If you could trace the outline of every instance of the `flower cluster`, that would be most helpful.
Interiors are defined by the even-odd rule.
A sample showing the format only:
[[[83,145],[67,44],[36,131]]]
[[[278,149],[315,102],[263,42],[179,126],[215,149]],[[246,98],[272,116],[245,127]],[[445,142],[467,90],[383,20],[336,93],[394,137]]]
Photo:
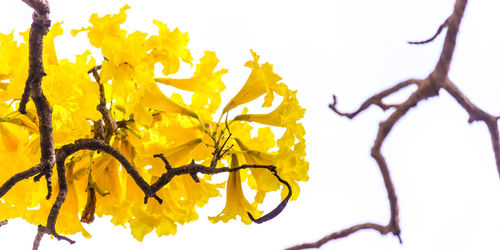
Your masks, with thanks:
[[[41,85],[53,110],[54,143],[57,149],[80,138],[95,138],[104,115],[96,108],[102,99],[116,125],[108,143],[121,152],[133,165],[146,182],[153,183],[165,172],[164,162],[153,155],[162,153],[173,168],[186,165],[193,161],[217,168],[227,166],[233,168],[245,164],[275,165],[279,176],[290,184],[292,189],[292,200],[297,198],[299,191],[298,181],[307,181],[308,163],[305,159],[304,127],[297,121],[303,117],[304,109],[299,106],[295,91],[290,90],[273,71],[272,64],[259,62],[259,56],[251,50],[252,59],[245,64],[251,69],[250,76],[238,93],[220,110],[222,91],[226,88],[221,78],[228,70],[217,68],[218,60],[214,52],[206,51],[195,65],[195,70],[191,78],[178,78],[175,74],[183,64],[193,65],[193,59],[187,47],[189,35],[155,20],[158,32],[152,35],[137,31],[130,33],[120,27],[126,20],[126,5],[117,14],[100,17],[95,14],[90,17],[90,26],[70,32],[77,38],[87,37],[92,46],[99,49],[104,59],[100,62],[88,50],[72,60],[58,58],[54,44],[55,37],[64,34],[60,23],[54,24],[44,39],[44,66],[46,74]],[[164,203],[153,200],[144,205],[144,194],[116,159],[102,152],[83,150],[69,156],[65,163],[68,193],[57,220],[56,232],[66,235],[80,232],[87,237],[91,237],[80,222],[91,222],[95,216],[111,215],[114,225],[129,225],[133,236],[139,241],[154,229],[158,235],[176,234],[177,225],[196,220],[198,216],[195,207],[203,207],[211,197],[220,196],[220,190],[226,187],[226,206],[220,214],[209,218],[213,223],[235,219],[238,215],[244,223],[252,223],[247,212],[258,217],[264,212],[257,210],[268,192],[282,190],[282,197],[286,196],[286,190],[271,172],[261,169],[242,170],[230,173],[226,182],[216,184],[209,175],[203,175],[197,183],[188,175],[177,176],[157,193]],[[0,183],[4,183],[8,178],[37,164],[40,159],[40,149],[37,113],[32,101],[28,103],[26,116],[16,111],[28,73],[28,31],[20,33],[25,42],[16,42],[14,33],[0,35],[0,160],[3,164],[0,174]],[[56,196],[46,201],[46,189],[43,184],[29,179],[19,183],[0,199],[0,220],[22,218],[35,225],[44,224]],[[263,97],[263,107],[277,107],[265,114],[250,114],[246,106],[240,115],[230,116],[230,111]],[[242,181],[257,193],[250,203],[243,193]],[[173,93],[167,97],[162,88],[172,89]],[[220,157],[214,164],[214,154],[218,153]],[[154,68],[161,67],[161,76]],[[89,73],[90,68],[95,70],[95,76]],[[277,95],[282,103],[274,102]],[[57,182],[57,176],[53,176],[53,182]]]

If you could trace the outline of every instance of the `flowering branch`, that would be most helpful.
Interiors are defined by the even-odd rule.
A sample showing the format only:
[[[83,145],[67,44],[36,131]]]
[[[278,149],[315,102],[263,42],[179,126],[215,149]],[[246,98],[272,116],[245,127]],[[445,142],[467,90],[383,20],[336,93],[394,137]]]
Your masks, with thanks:
[[[99,103],[96,108],[102,115],[102,119],[94,122],[94,139],[80,139],[56,149],[54,143],[52,121],[52,108],[48,102],[42,90],[42,80],[46,73],[44,69],[42,56],[43,52],[43,38],[48,33],[51,23],[49,16],[50,10],[47,0],[22,0],[34,9],[33,20],[29,36],[29,69],[28,76],[18,109],[21,114],[26,114],[26,107],[31,98],[35,105],[39,121],[38,123],[40,142],[41,156],[39,164],[12,176],[0,188],[0,199],[19,182],[32,177],[38,182],[44,176],[47,183],[47,199],[51,198],[52,190],[51,179],[54,165],[56,166],[58,185],[58,193],[48,215],[46,225],[38,225],[37,233],[33,243],[33,249],[37,250],[45,233],[61,240],[65,240],[73,245],[74,241],[57,233],[55,227],[61,209],[68,193],[68,187],[72,180],[66,173],[67,169],[71,173],[72,167],[65,165],[66,158],[80,150],[91,150],[106,153],[116,159],[132,178],[145,195],[144,204],[151,197],[162,203],[156,192],[165,186],[177,175],[189,174],[195,182],[201,182],[196,174],[215,174],[227,172],[234,172],[244,169],[267,169],[283,184],[287,187],[288,193],[284,200],[274,209],[266,215],[256,219],[248,212],[249,218],[254,222],[259,224],[274,218],[285,208],[292,195],[292,189],[289,183],[280,177],[275,166],[271,165],[243,165],[235,167],[216,167],[217,163],[233,146],[225,147],[231,135],[226,118],[226,128],[230,135],[224,137],[222,130],[217,138],[215,131],[211,135],[215,143],[212,161],[208,167],[193,162],[184,166],[173,168],[162,154],[154,156],[164,160],[167,171],[156,182],[151,185],[147,183],[134,166],[122,153],[109,144],[117,129],[121,127],[127,127],[127,123],[134,120],[115,121],[106,106],[104,88],[98,73],[101,67],[97,66],[87,72],[92,74],[99,86]],[[88,200],[88,209],[86,205],[81,221],[90,222],[95,210],[95,192]],[[195,112],[187,114],[199,119]],[[0,226],[5,225],[7,221],[0,221]],[[89,174],[89,184],[92,180],[90,172]]]
[[[497,169],[500,176],[500,139],[498,125],[497,121],[499,117],[491,115],[474,105],[458,88],[448,77],[449,69],[456,43],[456,38],[467,2],[467,0],[456,0],[453,12],[439,28],[435,35],[431,38],[427,40],[419,42],[410,42],[410,44],[424,44],[432,41],[441,33],[444,28],[447,28],[445,40],[439,60],[432,73],[426,79],[411,79],[400,83],[369,98],[361,105],[359,109],[352,113],[345,113],[341,112],[336,108],[337,102],[336,97],[333,95],[333,102],[329,107],[337,114],[351,119],[372,105],[380,106],[384,111],[390,108],[395,108],[391,115],[384,121],[380,123],[376,138],[370,154],[376,161],[383,178],[387,192],[390,205],[390,218],[388,224],[384,226],[372,223],[365,223],[352,226],[348,228],[330,234],[315,242],[302,244],[291,247],[290,249],[318,248],[324,244],[332,240],[345,237],[360,230],[371,229],[378,231],[383,235],[390,233],[398,237],[401,243],[397,198],[388,167],[384,157],[381,152],[381,148],[386,138],[394,126],[410,109],[414,107],[422,100],[439,95],[439,91],[443,89],[448,92],[469,115],[469,123],[476,121],[483,121],[487,126],[490,132],[493,149],[495,156]],[[384,98],[412,84],[417,85],[417,89],[403,103],[395,105],[388,105],[383,102]]]
[[[196,163],[194,161],[187,165],[179,167],[172,168],[168,161],[163,154],[157,154],[153,156],[159,158],[164,161],[167,172],[162,175],[151,187],[149,196],[154,195],[159,190],[170,182],[177,175],[189,174],[193,178],[195,182],[199,182],[197,175],[199,173],[212,175],[221,173],[234,172],[244,169],[266,169],[272,173],[276,178],[288,188],[288,193],[284,200],[274,209],[269,213],[256,220],[248,211],[247,213],[250,219],[255,223],[259,224],[272,219],[282,212],[292,195],[292,189],[288,182],[282,179],[277,173],[276,167],[272,165],[249,165],[245,164],[234,168],[225,167],[215,168],[211,166],[207,167]],[[147,203],[147,195],[144,202]]]

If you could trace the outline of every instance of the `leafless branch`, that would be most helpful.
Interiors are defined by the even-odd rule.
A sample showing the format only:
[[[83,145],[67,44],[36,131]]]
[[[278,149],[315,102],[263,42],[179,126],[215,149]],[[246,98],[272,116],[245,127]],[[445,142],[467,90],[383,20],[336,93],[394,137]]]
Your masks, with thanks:
[[[20,181],[26,179],[27,179],[38,174],[42,171],[43,168],[41,164],[39,164],[29,169],[22,172],[16,174],[4,183],[0,188],[0,198],[4,196],[12,187]]]
[[[358,115],[360,113],[368,108],[372,105],[379,106],[384,111],[390,108],[397,107],[399,105],[390,105],[383,103],[383,99],[404,88],[413,84],[415,84],[418,86],[421,84],[422,80],[414,79],[410,79],[399,83],[394,86],[379,93],[367,99],[355,112],[349,113],[345,113],[338,110],[336,106],[337,104],[337,99],[335,95],[333,95],[333,103],[328,106],[336,113],[341,116],[347,117],[351,119]]]
[[[333,102],[329,107],[338,115],[347,117],[351,119],[372,105],[376,105],[385,110],[389,108],[396,108],[387,119],[380,123],[376,138],[370,154],[376,161],[383,178],[387,192],[390,205],[390,217],[389,222],[386,226],[370,223],[356,225],[343,230],[338,231],[326,236],[317,242],[303,244],[288,248],[292,249],[318,248],[322,245],[331,240],[345,237],[355,232],[366,229],[373,229],[378,231],[383,235],[390,233],[398,237],[401,243],[398,213],[398,206],[396,193],[390,176],[390,172],[384,157],[381,152],[381,148],[386,138],[394,126],[410,109],[414,107],[422,100],[439,95],[440,89],[444,89],[454,97],[457,101],[469,114],[469,122],[478,121],[482,121],[486,123],[490,132],[496,159],[497,168],[500,175],[500,147],[499,134],[497,122],[498,117],[493,116],[476,107],[448,78],[449,69],[456,43],[456,39],[460,24],[468,0],[456,0],[453,12],[439,28],[436,34],[430,39],[420,42],[409,42],[413,44],[422,44],[427,43],[435,39],[444,28],[447,27],[447,31],[442,51],[436,67],[433,71],[426,79],[420,80],[411,79],[400,83],[369,98],[361,105],[359,109],[352,113],[344,113],[339,111],[336,107],[337,102],[335,95]],[[392,94],[413,83],[419,87],[403,103],[395,105],[385,105],[382,99]]]
[[[51,194],[51,182],[52,168],[55,163],[55,152],[52,131],[52,109],[43,93],[41,85],[42,79],[46,74],[43,67],[43,37],[49,30],[51,23],[48,14],[50,10],[46,0],[22,0],[34,9],[33,18],[29,36],[29,70],[24,92],[22,96],[19,108],[19,113],[26,114],[26,105],[31,96],[36,107],[39,120],[39,125],[41,152],[41,164],[43,168],[42,172],[46,179],[48,192],[47,199],[49,199]]]
[[[346,237],[358,231],[366,229],[372,229],[377,231],[384,235],[390,232],[387,227],[378,224],[372,223],[365,223],[356,225],[350,227],[330,234],[315,242],[310,243],[306,243],[294,246],[286,249],[287,250],[295,250],[313,248],[320,248],[324,244],[332,240]]]
[[[34,10],[37,14],[42,15],[50,13],[50,9],[47,0],[21,0],[24,2],[29,6],[34,9]]]
[[[442,31],[446,26],[447,28],[448,23],[448,19],[446,19],[440,26],[434,35],[430,38],[426,40],[420,41],[410,41],[408,42],[409,44],[420,45],[432,42]]]

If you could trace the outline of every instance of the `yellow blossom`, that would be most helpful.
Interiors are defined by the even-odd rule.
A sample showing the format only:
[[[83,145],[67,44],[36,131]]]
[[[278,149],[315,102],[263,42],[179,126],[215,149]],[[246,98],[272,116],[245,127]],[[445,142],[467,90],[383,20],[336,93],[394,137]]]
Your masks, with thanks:
[[[222,212],[218,215],[214,217],[209,217],[209,220],[213,223],[220,221],[227,222],[231,219],[236,219],[236,216],[239,215],[241,219],[245,224],[249,224],[252,222],[247,213],[251,214],[256,218],[260,217],[263,212],[258,210],[247,201],[243,193],[241,185],[241,178],[239,172],[231,172],[228,179],[227,184],[226,205]],[[231,160],[231,169],[239,166],[237,155],[233,154]]]
[[[192,59],[190,51],[186,47],[189,41],[188,34],[180,32],[177,28],[172,31],[166,27],[168,25],[156,20],[153,23],[159,28],[159,34],[149,38],[147,42],[147,47],[153,49],[151,53],[157,61],[158,61],[162,64],[164,68],[162,72],[166,75],[172,74],[177,72],[179,68],[181,60],[187,63],[191,63]]]
[[[254,61],[249,61],[244,65],[252,69],[249,77],[246,82],[242,88],[230,101],[224,108],[223,111],[224,113],[238,106],[249,102],[259,97],[264,94],[266,94],[264,103],[262,107],[267,107],[271,106],[274,97],[273,90],[276,86],[277,82],[281,80],[282,78],[273,72],[273,67],[270,63],[265,63],[262,65],[258,64],[259,56],[255,52],[251,51]]]
[[[93,25],[88,27],[77,30],[72,30],[71,33],[74,36],[80,32],[84,31],[88,31],[88,36],[90,44],[98,48],[102,48],[104,39],[113,38],[120,38],[124,37],[127,32],[121,29],[120,25],[124,23],[127,16],[125,12],[126,10],[130,9],[130,6],[126,5],[121,8],[119,14],[107,15],[98,18],[98,14],[94,14],[91,16],[89,22]]]
[[[202,94],[208,98],[210,102],[209,111],[214,112],[219,107],[221,99],[220,92],[224,90],[225,86],[221,79],[222,75],[226,73],[228,69],[222,69],[218,71],[214,71],[219,61],[215,55],[215,53],[210,51],[205,51],[204,55],[200,60],[200,64],[196,65],[196,70],[192,78],[186,79],[160,78],[154,79],[158,82],[175,87],[176,88],[193,92],[197,95]]]
[[[256,122],[267,125],[274,126],[289,128],[296,134],[298,138],[302,138],[304,135],[303,126],[299,123],[296,122],[304,116],[305,109],[301,108],[296,97],[296,91],[291,91],[287,89],[286,94],[283,98],[282,103],[273,111],[267,114],[244,114],[236,116],[233,120],[249,121]]]

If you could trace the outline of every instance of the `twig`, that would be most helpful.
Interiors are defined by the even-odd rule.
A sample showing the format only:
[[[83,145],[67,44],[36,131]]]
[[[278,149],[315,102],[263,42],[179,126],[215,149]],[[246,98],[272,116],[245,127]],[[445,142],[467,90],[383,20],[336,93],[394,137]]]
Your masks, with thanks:
[[[8,224],[8,220],[3,220],[1,221],[0,222],[0,227],[3,226],[7,225]]]
[[[434,35],[430,38],[426,40],[422,41],[408,41],[408,44],[416,45],[420,45],[432,42],[442,31],[444,28],[448,26],[448,17],[440,26]]]
[[[372,229],[378,231],[380,234],[385,235],[390,232],[386,227],[378,224],[372,223],[364,223],[356,225],[350,227],[330,234],[315,242],[311,243],[306,243],[294,246],[286,249],[287,250],[294,250],[314,248],[320,248],[324,244],[332,240],[346,237],[358,231],[366,229]]]
[[[358,115],[360,113],[365,110],[372,105],[379,106],[384,111],[388,109],[393,107],[397,107],[399,105],[390,105],[383,103],[383,99],[388,96],[410,85],[415,84],[418,86],[421,84],[422,80],[414,79],[410,79],[399,83],[394,86],[379,93],[369,98],[355,111],[351,113],[345,113],[338,110],[336,106],[337,104],[337,99],[335,95],[333,95],[333,103],[328,106],[336,113],[341,116],[347,117],[351,119]]]

